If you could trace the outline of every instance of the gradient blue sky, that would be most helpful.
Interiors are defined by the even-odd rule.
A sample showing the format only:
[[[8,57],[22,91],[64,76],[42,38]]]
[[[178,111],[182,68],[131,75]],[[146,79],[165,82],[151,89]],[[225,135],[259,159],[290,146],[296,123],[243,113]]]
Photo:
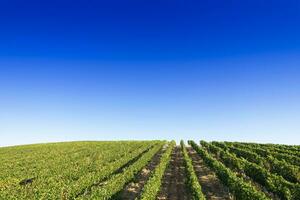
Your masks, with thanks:
[[[194,1],[172,0],[158,1],[154,0],[134,1],[25,1],[0,1],[0,146],[40,142],[78,140],[152,139],[193,139],[268,142],[294,144],[300,144],[300,1]]]

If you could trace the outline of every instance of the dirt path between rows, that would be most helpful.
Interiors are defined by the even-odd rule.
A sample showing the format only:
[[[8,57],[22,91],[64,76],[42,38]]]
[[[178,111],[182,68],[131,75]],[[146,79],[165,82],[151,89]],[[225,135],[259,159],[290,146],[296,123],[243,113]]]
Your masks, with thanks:
[[[172,153],[170,162],[168,167],[163,177],[161,189],[157,197],[158,200],[190,200],[191,196],[186,184],[186,177],[185,164],[183,159],[183,155],[179,146],[178,146],[176,147],[175,147]]]
[[[167,147],[168,146],[164,146],[158,153],[154,155],[154,156],[151,160],[139,173],[135,178],[135,180],[126,185],[123,191],[120,192],[115,199],[126,200],[131,200],[135,199],[139,197],[142,190],[147,181],[157,165],[159,164],[161,156],[164,152]]]
[[[207,167],[206,166],[201,158],[196,152],[195,150],[190,147],[187,148],[188,152],[188,153],[191,158],[193,162],[194,169],[198,178],[200,184],[202,188],[202,191],[208,200],[228,200],[233,199],[229,192],[228,188],[224,186],[216,176],[214,172]]]

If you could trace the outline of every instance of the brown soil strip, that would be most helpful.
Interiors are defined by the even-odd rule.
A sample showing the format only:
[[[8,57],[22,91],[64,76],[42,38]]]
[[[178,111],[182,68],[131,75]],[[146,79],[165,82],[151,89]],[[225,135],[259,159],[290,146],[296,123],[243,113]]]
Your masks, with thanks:
[[[163,177],[163,179],[161,189],[157,197],[158,200],[188,200],[192,199],[189,191],[186,184],[186,173],[184,160],[183,155],[179,146],[175,147],[172,153],[170,162]]]
[[[127,200],[132,200],[140,197],[141,192],[148,179],[150,178],[151,174],[159,163],[160,161],[161,156],[164,152],[167,146],[164,146],[152,159],[139,173],[135,178],[135,180],[126,185],[124,189],[118,194],[117,195],[114,199]]]
[[[190,147],[187,148],[189,156],[192,160],[194,168],[200,184],[202,188],[202,191],[208,200],[228,200],[233,199],[232,195],[229,192],[228,188],[223,185],[212,170],[206,166],[204,162],[201,158],[196,152],[195,150]]]

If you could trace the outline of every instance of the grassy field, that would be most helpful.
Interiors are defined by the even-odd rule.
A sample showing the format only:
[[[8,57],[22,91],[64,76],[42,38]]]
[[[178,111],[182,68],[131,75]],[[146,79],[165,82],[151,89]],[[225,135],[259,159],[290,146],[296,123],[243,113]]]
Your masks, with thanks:
[[[229,142],[199,142],[189,141],[187,145],[182,141],[178,147],[175,142],[161,141],[118,141],[108,142],[72,142],[30,145],[0,148],[0,199],[113,199],[187,199],[268,199],[287,199],[295,200],[300,199],[300,146]]]

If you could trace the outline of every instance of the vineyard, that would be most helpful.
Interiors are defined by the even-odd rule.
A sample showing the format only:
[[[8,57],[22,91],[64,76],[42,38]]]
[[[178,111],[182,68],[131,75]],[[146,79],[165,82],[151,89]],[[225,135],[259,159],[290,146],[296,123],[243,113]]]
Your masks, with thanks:
[[[182,141],[178,145],[173,141],[160,141],[116,141],[94,142],[70,142],[28,145],[0,148],[0,200],[16,199],[95,199],[106,200],[110,199],[173,200],[235,199],[242,200],[266,200],[271,199],[300,200],[300,146],[295,145],[263,144],[254,143],[190,141],[186,143]]]

